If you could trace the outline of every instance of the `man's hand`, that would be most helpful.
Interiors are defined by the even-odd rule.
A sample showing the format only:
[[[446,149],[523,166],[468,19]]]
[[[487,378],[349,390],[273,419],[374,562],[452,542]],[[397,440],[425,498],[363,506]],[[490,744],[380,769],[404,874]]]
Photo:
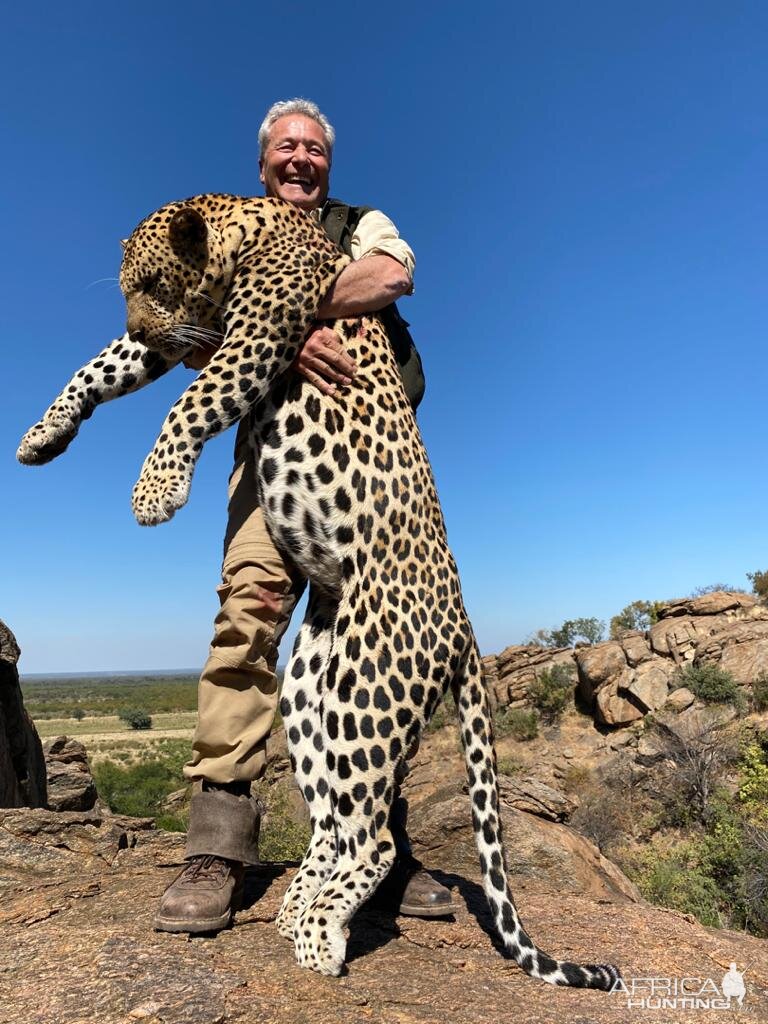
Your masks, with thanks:
[[[293,365],[296,370],[325,394],[331,395],[335,393],[337,384],[349,385],[357,367],[353,360],[344,351],[341,340],[335,331],[325,326],[316,326],[311,329]]]

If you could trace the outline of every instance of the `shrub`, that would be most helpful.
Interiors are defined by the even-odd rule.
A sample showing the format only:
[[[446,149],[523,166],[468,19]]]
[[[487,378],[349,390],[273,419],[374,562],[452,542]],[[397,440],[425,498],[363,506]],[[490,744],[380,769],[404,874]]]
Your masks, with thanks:
[[[674,688],[686,687],[702,700],[708,703],[718,703],[731,704],[739,708],[743,706],[744,698],[735,680],[731,674],[713,663],[705,662],[698,665],[688,665],[678,673],[673,683]]]
[[[262,860],[271,861],[300,860],[304,855],[311,837],[311,829],[308,823],[304,820],[292,809],[288,789],[289,783],[282,781],[275,782],[272,772],[268,769],[267,774],[253,786],[252,792],[259,797],[266,808],[261,824],[259,839],[259,853]]]
[[[647,851],[648,855],[638,858],[633,868],[629,867],[630,876],[646,899],[655,904],[692,914],[705,925],[717,927],[722,925],[720,910],[720,893],[716,881],[705,874],[697,864],[692,849],[686,844],[681,844],[677,849],[660,854],[656,849]]]
[[[455,724],[457,720],[457,709],[451,693],[447,692],[436,708],[426,727],[426,732],[434,732],[449,724]]]
[[[513,757],[503,757],[498,759],[497,766],[498,773],[502,775],[512,776],[518,774],[524,770],[524,766]]]
[[[70,717],[80,722],[85,716],[85,711],[81,708],[77,707],[72,710]]]
[[[543,672],[528,686],[528,697],[546,720],[551,722],[556,720],[573,700],[574,682],[572,669],[564,664],[556,664]]]
[[[98,794],[108,805],[113,812],[138,817],[156,817],[164,813],[163,804],[168,795],[184,783],[171,765],[159,758],[137,764],[122,766],[109,759],[93,766],[93,774]]]
[[[759,712],[768,709],[768,674],[763,672],[754,680],[751,693],[750,702],[752,709]]]
[[[739,800],[749,821],[756,824],[768,825],[768,754],[760,742],[756,740],[744,746],[739,763],[740,783],[738,793]]]
[[[535,711],[528,711],[518,708],[505,707],[499,709],[493,714],[494,734],[497,739],[510,736],[519,741],[526,741],[534,739],[538,734],[538,719]]]
[[[152,721],[151,717],[146,711],[138,709],[130,709],[119,712],[119,718],[135,730],[143,730],[152,728]]]
[[[658,725],[654,726],[657,744],[665,759],[653,772],[653,780],[662,803],[662,821],[668,824],[685,825],[696,821],[706,823],[712,818],[712,800],[723,781],[727,771],[736,761],[738,752],[736,741],[724,728],[720,721],[709,713],[702,713],[689,719],[686,728],[673,731]]]

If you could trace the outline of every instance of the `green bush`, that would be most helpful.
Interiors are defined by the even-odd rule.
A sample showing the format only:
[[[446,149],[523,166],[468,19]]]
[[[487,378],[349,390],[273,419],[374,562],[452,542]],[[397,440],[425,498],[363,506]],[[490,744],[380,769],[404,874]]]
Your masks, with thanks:
[[[457,709],[451,693],[447,691],[443,698],[437,706],[432,716],[426,726],[426,732],[434,732],[449,724],[456,724],[457,720]]]
[[[82,720],[85,716],[85,712],[82,708],[76,707],[71,712],[70,717],[78,721]]]
[[[123,767],[110,759],[96,764],[92,770],[98,794],[108,805],[113,812],[138,817],[157,817],[164,813],[163,805],[169,794],[183,785],[183,780],[173,766],[161,759],[155,759]]]
[[[119,715],[120,720],[124,721],[135,730],[142,730],[151,729],[152,725],[152,718],[146,711],[139,709],[128,709],[120,712]]]
[[[564,664],[556,664],[543,672],[528,686],[528,696],[532,703],[541,713],[544,719],[551,722],[557,719],[569,704],[573,703],[574,683],[572,669]]]
[[[697,665],[689,665],[680,670],[673,682],[675,688],[685,687],[692,691],[698,698],[708,703],[731,704],[740,709],[744,703],[744,699],[740,689],[732,675],[715,664],[705,662]]]
[[[703,873],[684,845],[680,848],[661,856],[643,860],[630,875],[638,886],[643,896],[652,903],[692,914],[705,925],[716,927],[723,925],[719,908],[721,895],[715,880]]]
[[[497,770],[500,775],[512,776],[520,773],[524,770],[524,766],[513,757],[500,757],[497,762]]]
[[[498,709],[493,716],[493,724],[494,734],[497,739],[510,736],[519,741],[526,741],[534,739],[538,734],[538,718],[535,711],[526,711],[522,709],[505,707]]]
[[[764,671],[755,679],[753,683],[750,702],[752,709],[759,712],[768,709],[768,675]]]
[[[269,768],[267,774],[252,786],[252,793],[259,798],[265,806],[266,810],[261,822],[259,841],[259,855],[263,861],[295,861],[303,858],[311,837],[311,829],[309,824],[301,815],[292,809],[289,794],[290,782],[280,780],[276,782]]]

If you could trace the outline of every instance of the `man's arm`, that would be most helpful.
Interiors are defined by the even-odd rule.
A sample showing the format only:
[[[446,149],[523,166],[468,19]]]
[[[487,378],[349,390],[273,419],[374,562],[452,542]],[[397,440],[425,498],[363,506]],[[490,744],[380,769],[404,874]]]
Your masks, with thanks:
[[[331,319],[356,316],[378,311],[412,290],[412,281],[405,267],[396,259],[386,254],[373,254],[348,265],[337,278],[318,309],[318,319]]]
[[[341,273],[325,297],[318,311],[318,319],[330,319],[376,312],[413,290],[412,282],[415,260],[412,250],[399,235],[393,222],[378,210],[371,210],[360,219],[351,241],[352,262]],[[318,327],[310,332],[296,360],[295,368],[324,393],[333,395],[337,384],[348,385],[355,370],[355,365],[344,352],[337,334],[328,327]]]

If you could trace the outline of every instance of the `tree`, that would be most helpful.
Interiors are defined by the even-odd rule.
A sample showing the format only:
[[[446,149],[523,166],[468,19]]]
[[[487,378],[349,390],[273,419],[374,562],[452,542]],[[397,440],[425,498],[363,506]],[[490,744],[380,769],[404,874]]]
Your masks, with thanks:
[[[643,632],[651,627],[655,620],[653,613],[654,606],[651,601],[634,601],[620,611],[618,615],[614,615],[611,621],[611,640],[618,640],[622,633],[630,629],[637,629]]]
[[[85,716],[85,713],[83,709],[79,707],[77,707],[72,710],[71,715],[72,718],[78,721],[82,720]]]
[[[119,718],[124,721],[135,730],[143,730],[152,728],[152,721],[151,717],[146,711],[137,709],[125,710],[119,713]]]
[[[752,584],[752,589],[754,593],[764,600],[768,599],[768,571],[754,571],[756,572],[745,574]]]

